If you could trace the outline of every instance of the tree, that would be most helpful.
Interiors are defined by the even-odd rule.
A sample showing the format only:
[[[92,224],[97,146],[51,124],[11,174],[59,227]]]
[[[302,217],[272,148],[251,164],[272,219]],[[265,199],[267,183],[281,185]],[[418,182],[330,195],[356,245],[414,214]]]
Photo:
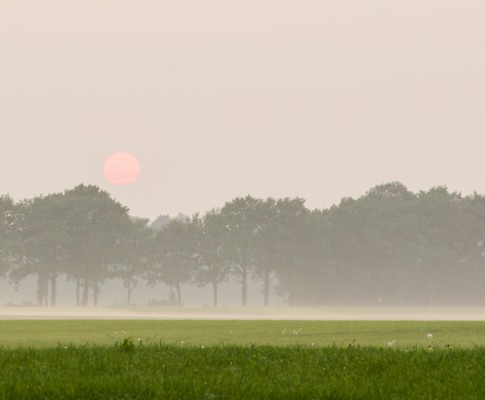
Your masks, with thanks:
[[[169,215],[161,215],[155,219],[151,224],[150,226],[153,230],[157,231],[161,230],[169,224],[171,219]]]
[[[93,185],[81,185],[66,191],[64,195],[67,203],[68,213],[68,234],[70,239],[69,248],[69,276],[76,281],[76,304],[86,306],[88,303],[89,291],[92,290],[94,306],[98,304],[99,286],[109,275],[109,265],[119,259],[119,253],[123,235],[130,223],[128,209],[115,200],[106,192]]]
[[[377,294],[377,305],[401,305],[407,302],[411,297],[414,290],[414,268],[417,258],[416,250],[419,246],[417,235],[418,228],[416,224],[416,196],[398,181],[380,185],[369,190],[366,195],[359,199],[358,203],[362,208],[365,215],[364,232],[367,249],[367,268],[371,284],[371,293]]]
[[[0,276],[3,276],[7,273],[11,266],[15,247],[18,240],[19,233],[18,214],[17,207],[9,196],[0,196]]]
[[[262,210],[260,206],[262,201],[249,196],[242,198],[240,197],[226,203],[219,213],[223,219],[225,227],[225,239],[223,243],[223,256],[226,262],[231,266],[232,272],[239,280],[241,287],[241,305],[247,306],[248,279],[253,268],[254,264],[254,253],[256,234],[262,227],[263,219],[261,214]]]
[[[279,292],[288,297],[289,305],[304,304],[318,304],[324,290],[325,276],[327,269],[328,246],[323,235],[325,225],[322,213],[318,210],[310,211],[305,207],[303,199],[298,198],[292,199],[279,199],[276,203],[277,214],[270,226],[274,236],[274,244],[271,258],[277,267],[273,267],[279,282]]]
[[[326,229],[331,251],[335,271],[336,287],[340,287],[336,297],[340,297],[341,301],[355,303],[365,303],[374,305],[403,303],[413,288],[412,282],[413,266],[416,261],[416,245],[415,196],[403,185],[397,182],[392,182],[373,187],[363,196],[358,199],[342,199],[341,203],[325,212],[327,225]]]
[[[57,284],[57,278],[65,269],[67,263],[68,251],[67,246],[68,240],[67,209],[63,194],[56,193],[45,196],[40,196],[24,202],[22,206],[24,213],[24,226],[22,230],[22,260],[10,275],[13,280],[18,281],[26,276],[33,274],[37,276],[37,299],[39,305],[48,306],[48,290],[50,282],[51,292],[50,300],[52,306],[56,306]]]
[[[227,263],[224,258],[223,251],[223,245],[225,237],[225,227],[223,218],[217,211],[213,210],[205,214],[203,218],[196,217],[193,221],[195,225],[196,238],[195,245],[196,260],[194,271],[194,282],[200,286],[204,286],[208,284],[212,285],[213,299],[213,306],[218,306],[218,287],[221,282],[226,282],[230,271]]]
[[[458,229],[462,232],[461,240],[456,247],[458,252],[458,261],[456,272],[453,276],[453,282],[460,284],[459,289],[451,291],[460,295],[460,298],[453,299],[455,303],[468,304],[481,304],[484,300],[484,294],[483,287],[485,283],[485,196],[475,193],[461,200],[459,205],[460,209],[460,224],[453,229]]]
[[[153,249],[153,241],[154,231],[148,227],[148,220],[139,218],[131,218],[124,229],[120,233],[119,243],[117,242],[117,251],[110,266],[110,271],[113,277],[120,278],[127,291],[127,305],[130,305],[133,291],[138,286],[139,278],[145,276],[150,266]]]
[[[463,230],[470,229],[462,225],[459,204],[463,201],[459,193],[449,193],[446,187],[435,187],[426,192],[422,191],[418,193],[417,200],[419,217],[417,221],[420,241],[419,268],[416,273],[420,278],[422,295],[427,296],[421,300],[432,306],[446,295],[448,283],[445,277],[453,275],[459,264],[461,243],[465,242],[467,233]]]
[[[259,223],[254,234],[255,237],[253,249],[253,256],[254,264],[253,268],[254,274],[263,282],[263,305],[268,307],[272,274],[281,262],[278,256],[281,252],[281,242],[282,234],[281,230],[282,214],[285,210],[280,206],[284,203],[277,203],[273,198],[269,198],[259,202],[256,208],[259,216]]]
[[[192,272],[197,256],[195,252],[195,245],[196,233],[194,225],[189,219],[174,219],[166,226],[156,233],[154,241],[154,267],[151,272],[150,282],[162,281],[176,292],[176,305],[182,305],[181,285],[190,281],[192,276]]]

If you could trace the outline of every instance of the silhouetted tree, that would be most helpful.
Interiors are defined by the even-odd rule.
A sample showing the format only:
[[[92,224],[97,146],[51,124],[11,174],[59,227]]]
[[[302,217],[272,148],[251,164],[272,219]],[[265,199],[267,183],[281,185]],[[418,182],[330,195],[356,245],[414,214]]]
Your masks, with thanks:
[[[108,267],[113,261],[117,259],[123,234],[129,224],[129,218],[128,209],[116,201],[106,192],[93,185],[81,185],[65,192],[65,197],[69,211],[67,215],[70,241],[69,246],[69,261],[70,265],[69,276],[76,281],[76,304],[86,306],[88,302],[89,290],[93,290],[93,303],[97,306],[99,291],[99,286],[107,277],[109,272]]]
[[[236,277],[241,285],[241,305],[247,306],[248,288],[248,280],[253,269],[254,265],[254,252],[256,235],[263,225],[264,221],[264,215],[261,207],[262,201],[249,196],[243,198],[239,197],[225,204],[220,213],[224,221],[225,229],[225,238],[222,249],[224,259],[231,267],[232,272]]]
[[[298,198],[292,199],[279,199],[276,205],[278,212],[273,222],[272,231],[276,232],[275,248],[272,252],[272,258],[277,266],[275,270],[279,283],[279,293],[287,296],[289,305],[308,304],[318,304],[325,290],[325,283],[328,273],[328,246],[323,235],[324,223],[323,214],[317,210],[311,211],[306,208],[303,200]]]
[[[222,216],[217,211],[213,210],[204,215],[202,218],[196,217],[193,221],[196,227],[196,234],[195,249],[196,259],[193,278],[195,283],[199,286],[211,285],[213,294],[213,305],[218,306],[218,288],[220,283],[227,281],[230,271],[230,265],[224,257],[223,247],[226,231],[224,220]]]
[[[197,255],[195,252],[195,245],[196,235],[195,226],[191,223],[190,219],[172,219],[169,224],[156,233],[154,241],[154,264],[150,276],[150,282],[162,281],[176,292],[176,301],[177,305],[182,305],[181,285],[190,282]]]
[[[18,207],[9,196],[4,195],[0,197],[0,277],[3,277],[9,270],[12,266],[12,264],[16,251],[16,246],[19,239],[19,228]]]
[[[419,217],[417,220],[420,243],[420,250],[418,268],[413,275],[421,278],[415,283],[421,285],[421,296],[426,295],[422,300],[432,307],[441,298],[446,297],[448,283],[446,277],[452,276],[459,265],[460,255],[460,243],[465,242],[465,230],[470,228],[462,225],[459,203],[463,201],[459,193],[449,193],[446,187],[435,187],[426,192],[422,191],[417,194],[418,202],[416,212]]]
[[[37,278],[37,300],[39,305],[48,306],[49,283],[51,292],[50,301],[52,306],[56,306],[57,284],[57,279],[66,269],[68,253],[67,246],[68,240],[67,209],[63,194],[55,193],[46,196],[42,196],[23,202],[22,207],[24,215],[21,241],[22,249],[22,258],[10,275],[13,280],[17,282],[27,276],[34,274]]]
[[[120,232],[119,240],[116,243],[116,251],[110,264],[110,268],[111,276],[121,279],[127,292],[127,305],[130,305],[133,291],[138,286],[140,278],[146,276],[151,264],[153,257],[153,244],[154,231],[148,227],[148,220],[139,218],[131,218]]]

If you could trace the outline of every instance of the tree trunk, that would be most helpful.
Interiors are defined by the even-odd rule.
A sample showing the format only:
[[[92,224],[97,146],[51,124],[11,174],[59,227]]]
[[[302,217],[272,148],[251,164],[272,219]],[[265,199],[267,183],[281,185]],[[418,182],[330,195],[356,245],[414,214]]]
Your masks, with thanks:
[[[47,278],[43,275],[39,273],[37,280],[37,301],[39,306],[47,306],[47,298],[48,282]]]
[[[131,279],[128,279],[127,284],[127,305],[130,306],[131,302],[132,287],[131,283]]]
[[[214,280],[212,283],[213,289],[213,306],[216,307],[218,306],[218,285],[217,281]]]
[[[56,273],[52,273],[51,276],[51,306],[54,307],[56,306],[56,294],[57,296],[56,289],[56,277],[57,279]]]
[[[177,303],[177,305],[180,306],[182,305],[181,293],[181,289],[180,284],[178,281],[176,284]]]
[[[170,286],[169,301],[169,305],[171,306],[175,306],[176,304],[176,297],[174,293],[174,287],[172,286]]]
[[[80,307],[78,306],[82,305],[80,303],[80,294],[81,286],[80,279],[78,278],[76,278],[76,306]]]
[[[46,275],[44,282],[44,288],[43,292],[44,300],[44,306],[47,307],[48,305],[48,301],[49,281]]]
[[[84,282],[82,297],[82,300],[81,305],[85,307],[86,307],[88,303],[89,287],[89,279],[85,277]]]
[[[99,289],[99,285],[97,281],[94,281],[93,288],[93,305],[96,307],[98,305]]]
[[[264,273],[264,284],[263,288],[264,302],[264,306],[267,307],[269,303],[270,282],[270,272],[269,270],[265,270]]]
[[[246,306],[247,304],[247,290],[248,292],[247,283],[247,269],[246,265],[245,265],[241,267],[241,302],[242,306]]]

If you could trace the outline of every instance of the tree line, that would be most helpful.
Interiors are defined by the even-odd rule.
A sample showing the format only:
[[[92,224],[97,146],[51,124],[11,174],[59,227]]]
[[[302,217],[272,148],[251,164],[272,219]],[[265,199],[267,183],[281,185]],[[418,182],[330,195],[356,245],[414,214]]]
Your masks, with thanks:
[[[485,197],[476,193],[465,197],[444,187],[437,187],[414,193],[397,181],[376,186],[357,199],[347,198],[328,209],[308,209],[302,198],[260,199],[249,196],[239,197],[203,214],[173,218],[161,216],[150,224],[149,220],[131,216],[128,209],[95,185],[80,185],[70,190],[16,202],[6,195],[0,196],[0,274],[14,284],[34,275],[37,283],[37,301],[40,306],[55,305],[59,277],[75,282],[76,305],[97,304],[102,284],[111,279],[120,279],[126,291],[126,303],[131,304],[133,291],[142,280],[152,284],[163,282],[171,288],[174,304],[183,304],[182,287],[187,284],[211,287],[213,304],[218,305],[218,291],[221,284],[231,281],[239,283],[241,304],[247,305],[249,281],[256,280],[261,283],[263,304],[268,305],[271,292],[284,297],[290,305],[485,305]]]

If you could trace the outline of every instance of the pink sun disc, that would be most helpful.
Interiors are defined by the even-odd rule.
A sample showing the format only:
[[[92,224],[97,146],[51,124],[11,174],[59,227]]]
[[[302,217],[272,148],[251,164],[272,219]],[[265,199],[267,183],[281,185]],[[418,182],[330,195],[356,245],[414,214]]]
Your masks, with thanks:
[[[141,168],[139,160],[135,156],[128,152],[118,152],[112,154],[106,158],[103,168],[104,175],[109,182],[116,185],[126,185],[135,182],[139,177],[141,172]]]

